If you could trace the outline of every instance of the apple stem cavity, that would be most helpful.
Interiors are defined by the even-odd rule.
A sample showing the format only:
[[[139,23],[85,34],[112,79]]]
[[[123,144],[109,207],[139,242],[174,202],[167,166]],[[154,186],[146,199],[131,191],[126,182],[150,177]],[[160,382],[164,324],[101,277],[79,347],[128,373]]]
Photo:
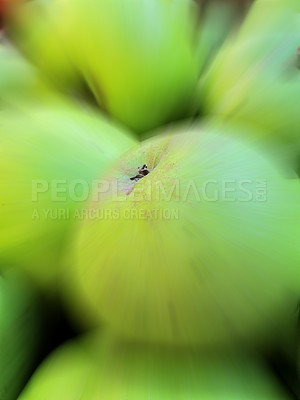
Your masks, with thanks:
[[[135,176],[130,178],[130,180],[137,182],[145,176],[149,174],[151,172],[148,169],[147,165],[145,164],[142,165],[144,166],[138,167],[138,174]]]

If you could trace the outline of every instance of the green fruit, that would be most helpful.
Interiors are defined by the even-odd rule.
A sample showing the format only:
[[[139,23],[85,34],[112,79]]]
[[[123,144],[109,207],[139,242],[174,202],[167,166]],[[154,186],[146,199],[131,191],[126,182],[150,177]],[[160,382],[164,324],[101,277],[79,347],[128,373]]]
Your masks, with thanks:
[[[77,295],[72,301],[85,303],[94,314],[94,318],[106,321],[117,330],[131,337],[167,342],[195,342],[205,345],[245,342],[256,340],[261,341],[271,335],[285,313],[293,313],[299,294],[299,244],[300,188],[298,179],[288,179],[287,171],[275,162],[275,158],[262,150],[225,136],[234,133],[243,135],[242,128],[210,126],[194,126],[173,130],[166,136],[158,136],[147,141],[128,153],[106,176],[106,193],[96,193],[91,197],[89,213],[81,225],[74,245],[72,269],[67,276],[68,283],[72,275]],[[132,180],[145,163],[150,173],[136,182]]]
[[[102,174],[111,163],[135,143],[130,134],[112,125],[106,120],[88,110],[61,102],[24,109],[19,112],[6,110],[1,113],[0,130],[0,257],[4,265],[19,266],[25,268],[39,284],[51,286],[55,281],[61,252],[67,239],[67,234],[78,220],[76,213],[84,204],[90,193],[95,178]]]
[[[75,64],[81,72],[100,104],[114,117],[135,131],[144,132],[170,121],[188,115],[198,73],[195,57],[195,17],[197,6],[190,0],[177,1],[165,0],[129,0],[124,4],[123,0],[72,0],[62,2],[62,13],[65,24],[65,33],[67,48]]]
[[[206,75],[200,80],[199,92],[203,113],[216,115],[223,119],[234,121],[243,121],[248,124],[263,129],[259,132],[273,141],[290,142],[294,143],[299,141],[300,107],[300,72],[297,66],[297,48],[300,43],[300,21],[295,8],[298,1],[290,0],[256,0],[252,6],[245,20],[236,34],[232,34],[225,43],[212,63]]]
[[[32,372],[36,362],[41,343],[41,310],[38,304],[38,296],[33,291],[31,285],[25,280],[23,275],[16,274],[11,271],[6,271],[6,273],[0,277],[0,398],[7,400],[15,400]]]
[[[235,25],[236,13],[235,7],[231,3],[227,1],[223,3],[213,1],[207,3],[203,13],[201,16],[198,31],[197,50],[197,54],[199,69],[199,75],[201,75],[210,64],[222,45],[225,41]]]
[[[48,101],[55,98],[55,93],[43,82],[36,69],[25,60],[16,50],[9,46],[0,46],[0,109],[8,107],[16,107],[20,108],[22,105],[27,107],[29,103],[39,103],[42,101]]]
[[[225,400],[256,399],[271,400],[288,399],[280,385],[267,369],[251,355],[233,354],[224,352],[201,354],[196,349],[188,348],[157,347],[131,343],[108,337],[103,339],[90,338],[65,345],[50,356],[36,372],[19,398],[19,400],[55,400],[59,399],[70,400],[90,400],[101,399],[118,400],[122,399],[131,400],[146,400],[150,399],[165,400],[184,400],[188,399],[203,400]]]
[[[60,10],[56,1],[40,0],[35,0],[22,4],[15,10],[14,17],[10,23],[10,28],[9,32],[14,41],[21,50],[48,79],[62,89],[74,91],[76,88],[80,88],[80,80],[78,72],[68,56],[68,48],[64,44],[64,22],[60,15]]]

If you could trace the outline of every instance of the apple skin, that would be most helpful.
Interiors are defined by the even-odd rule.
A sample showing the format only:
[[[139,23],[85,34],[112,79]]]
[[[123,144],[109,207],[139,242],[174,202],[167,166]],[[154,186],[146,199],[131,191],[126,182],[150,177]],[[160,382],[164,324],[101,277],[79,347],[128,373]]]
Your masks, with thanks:
[[[59,102],[61,96],[54,90],[52,86],[48,85],[34,66],[29,63],[17,50],[8,45],[0,45],[0,108],[7,108],[28,109],[29,103],[33,107],[39,106],[43,102]]]
[[[6,265],[25,269],[39,285],[52,290],[57,290],[55,285],[61,252],[66,241],[68,233],[76,223],[75,212],[83,206],[91,189],[93,180],[124,152],[131,148],[136,142],[128,131],[121,129],[87,108],[78,107],[62,100],[58,102],[46,103],[16,110],[8,107],[1,112],[0,156],[0,260]],[[58,187],[64,192],[56,192]]]
[[[0,281],[0,299],[1,297],[0,309],[0,398],[7,400],[15,400],[28,379],[34,368],[40,354],[42,342],[43,322],[43,317],[41,308],[39,303],[40,299],[29,280],[22,274],[13,270],[8,270],[1,274]]]
[[[8,34],[15,44],[22,52],[40,71],[49,81],[60,89],[70,94],[82,90],[82,83],[78,72],[68,56],[68,46],[64,46],[64,41],[63,26],[64,22],[60,17],[60,11],[56,1],[52,2],[45,0],[32,0],[34,1],[20,3],[15,9],[8,21]]]
[[[203,114],[218,116],[222,120],[243,122],[260,129],[263,138],[273,142],[290,143],[294,144],[299,142],[300,106],[300,74],[297,65],[297,49],[299,45],[300,29],[300,19],[296,12],[298,1],[290,0],[257,0],[253,4],[239,30],[227,39],[215,58],[207,72],[201,79],[199,85],[199,95]],[[293,153],[293,146],[289,151]]]
[[[113,335],[103,335],[99,337],[91,335],[62,346],[48,357],[35,373],[19,398],[19,400],[39,399],[48,400],[62,399],[67,400],[74,400],[78,398],[82,400],[106,399],[115,400],[125,399],[130,400],[145,400],[149,399],[180,400],[193,399],[197,400],[250,399],[272,399],[281,400],[289,398],[271,373],[253,354],[241,353],[237,351],[233,353],[222,351],[202,354],[195,348],[190,347],[184,348],[155,346],[125,341]]]
[[[187,0],[178,2],[159,0],[128,0],[125,7],[123,0],[98,0],[60,1],[63,18],[67,49],[74,63],[85,79],[101,106],[120,122],[137,132],[145,132],[170,121],[189,115],[192,95],[194,94],[198,72],[195,54],[196,20],[198,6],[193,1]]]
[[[222,127],[208,122],[203,126],[171,128],[168,135],[156,136],[126,154],[105,178],[107,189],[105,193],[95,193],[90,200],[90,213],[79,226],[70,256],[70,269],[65,271],[67,284],[73,281],[73,303],[83,305],[94,315],[94,321],[103,321],[130,338],[169,343],[198,343],[203,346],[228,345],[239,343],[262,344],[274,335],[274,328],[285,315],[290,315],[296,306],[299,293],[299,224],[295,223],[299,217],[299,182],[293,174],[289,175],[273,156],[249,143],[244,143],[229,137],[232,133],[243,135],[241,127]],[[129,179],[137,174],[137,168],[146,163],[151,173],[135,183]]]
[[[203,9],[200,16],[200,22],[198,27],[197,48],[196,52],[198,61],[199,71],[199,76],[205,73],[206,70],[214,59],[219,50],[232,32],[238,20],[237,9],[229,2],[217,2],[213,1],[207,3]]]

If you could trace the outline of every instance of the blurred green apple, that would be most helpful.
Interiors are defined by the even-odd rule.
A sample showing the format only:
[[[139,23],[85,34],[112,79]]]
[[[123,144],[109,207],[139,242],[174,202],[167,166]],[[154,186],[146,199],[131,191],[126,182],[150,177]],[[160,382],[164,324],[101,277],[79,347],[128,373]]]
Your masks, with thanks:
[[[198,61],[199,75],[203,74],[209,66],[222,45],[227,39],[229,34],[235,29],[238,20],[237,15],[237,9],[233,5],[233,4],[227,1],[223,2],[216,0],[211,0],[206,5],[199,19],[200,19],[198,29],[197,48],[196,52]]]
[[[73,92],[81,86],[79,74],[69,57],[67,49],[64,42],[63,26],[64,22],[60,16],[60,11],[56,1],[40,0],[33,0],[17,6],[10,19],[8,33],[13,40],[22,51],[49,80],[60,88],[66,90]]]
[[[60,101],[58,95],[54,89],[43,80],[38,70],[32,65],[15,49],[8,45],[0,45],[0,109],[7,108],[13,108],[17,109],[24,108],[28,108],[29,102],[33,107],[42,102],[56,101]]]
[[[207,123],[203,126],[172,128],[167,135],[156,136],[126,154],[99,184],[107,190],[91,195],[88,213],[84,215],[71,255],[70,270],[65,272],[67,285],[74,280],[73,304],[82,303],[94,314],[94,319],[102,320],[129,337],[165,342],[197,342],[204,346],[222,343],[261,342],[274,334],[274,329],[284,314],[293,313],[299,294],[299,244],[300,188],[298,180],[277,162],[276,157],[253,145],[229,138],[230,134],[245,135],[241,127],[219,126]]]
[[[202,77],[199,86],[199,95],[201,99],[202,113],[215,115],[224,120],[237,121],[243,121],[248,124],[262,129],[263,136],[275,141],[297,143],[300,138],[299,126],[300,122],[300,71],[297,67],[297,48],[300,43],[300,21],[296,11],[298,1],[292,0],[256,0],[250,9],[248,15],[238,31],[228,38],[210,66],[206,75]]]
[[[59,257],[68,233],[77,220],[75,212],[83,206],[90,193],[95,178],[102,174],[111,163],[135,143],[129,132],[120,129],[88,109],[62,102],[42,104],[20,110],[5,109],[1,114],[0,130],[0,258],[4,265],[19,266],[24,268],[42,285],[51,286],[55,281],[59,263]]]
[[[192,0],[173,1],[169,0],[130,0],[125,3],[121,0],[73,0],[69,1],[61,1],[67,50],[99,102],[110,114],[136,132],[144,132],[172,120],[187,116],[191,105],[191,98],[194,92],[198,73],[195,52],[195,34],[197,6]]]
[[[238,400],[243,399],[248,400],[258,399],[271,400],[288,399],[288,396],[280,386],[275,377],[258,361],[251,355],[244,355],[237,352],[233,354],[224,352],[201,354],[197,349],[189,348],[158,347],[127,342],[114,337],[94,338],[89,337],[63,346],[52,354],[35,373],[18,400],[31,400],[35,399],[52,400],[62,399],[67,400],[90,400],[101,399],[118,400],[122,399],[131,400],[146,400],[150,399],[167,400],[185,400],[189,399],[202,400]]]
[[[4,273],[0,278],[0,398],[7,400],[15,400],[21,390],[32,372],[38,357],[42,340],[42,316],[37,293],[34,292],[30,283],[23,275],[9,270]]]

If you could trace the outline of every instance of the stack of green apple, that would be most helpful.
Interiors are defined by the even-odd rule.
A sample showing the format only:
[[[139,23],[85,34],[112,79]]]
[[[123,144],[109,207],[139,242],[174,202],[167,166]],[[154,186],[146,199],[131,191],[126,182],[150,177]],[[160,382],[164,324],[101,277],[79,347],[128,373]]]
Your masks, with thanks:
[[[295,63],[299,29],[294,0],[256,0],[238,29],[228,33],[232,14],[227,8],[222,19],[212,6],[204,17],[193,0],[61,0],[51,1],[35,0],[21,6],[8,23],[7,34],[24,56],[5,42],[0,54],[0,268],[21,271],[45,293],[62,298],[76,329],[96,327],[96,334],[66,345],[53,354],[33,376],[19,399],[75,400],[114,399],[142,400],[148,398],[180,400],[190,399],[286,399],[285,392],[257,354],[280,344],[293,328],[300,289],[300,222],[300,182],[288,159],[294,158],[295,148],[299,141],[300,75]],[[274,141],[280,143],[273,152]],[[12,385],[4,376],[5,385]]]

